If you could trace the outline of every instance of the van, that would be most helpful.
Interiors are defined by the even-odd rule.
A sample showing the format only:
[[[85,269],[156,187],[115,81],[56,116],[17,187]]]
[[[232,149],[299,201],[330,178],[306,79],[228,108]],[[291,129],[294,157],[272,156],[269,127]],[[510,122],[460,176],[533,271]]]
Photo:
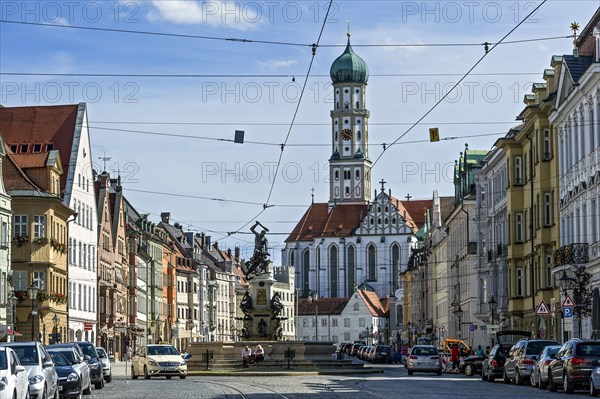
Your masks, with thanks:
[[[445,339],[442,348],[445,353],[450,353],[452,348],[456,345],[460,346],[459,347],[459,355],[462,356],[467,356],[473,353],[469,345],[465,342],[461,340],[455,339]]]

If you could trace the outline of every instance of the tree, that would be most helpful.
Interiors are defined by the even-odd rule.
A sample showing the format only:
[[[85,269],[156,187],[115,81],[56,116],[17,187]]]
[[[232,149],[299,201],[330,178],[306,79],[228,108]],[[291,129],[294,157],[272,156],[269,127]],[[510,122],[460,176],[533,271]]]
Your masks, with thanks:
[[[591,312],[593,295],[590,285],[591,274],[587,272],[585,266],[581,266],[576,269],[574,274],[576,279],[573,292],[573,299],[576,306],[574,311],[580,321],[582,317],[587,317],[591,316]]]

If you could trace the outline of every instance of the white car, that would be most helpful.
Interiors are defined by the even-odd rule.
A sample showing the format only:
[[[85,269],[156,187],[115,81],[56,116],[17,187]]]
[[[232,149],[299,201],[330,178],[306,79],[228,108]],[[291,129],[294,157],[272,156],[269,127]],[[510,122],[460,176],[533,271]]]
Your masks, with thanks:
[[[106,382],[109,383],[112,381],[112,365],[109,357],[106,352],[104,348],[100,347],[96,348],[98,356],[98,357],[102,365],[103,375]]]
[[[177,349],[171,345],[156,344],[138,347],[132,359],[131,373],[132,379],[136,379],[143,374],[145,379],[149,379],[153,376],[164,376],[168,379],[178,375],[181,379],[185,379],[187,375],[187,360],[183,358]]]
[[[29,398],[28,381],[27,373],[25,367],[21,365],[15,352],[11,349],[7,347],[0,347],[0,399],[14,399]]]

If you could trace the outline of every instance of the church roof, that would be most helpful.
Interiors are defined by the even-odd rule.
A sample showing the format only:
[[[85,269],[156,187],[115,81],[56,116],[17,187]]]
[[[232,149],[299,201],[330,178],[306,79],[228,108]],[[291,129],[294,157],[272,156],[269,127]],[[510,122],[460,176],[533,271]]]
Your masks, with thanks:
[[[366,84],[368,80],[368,68],[366,62],[354,52],[350,44],[350,38],[348,35],[348,42],[345,50],[332,64],[330,70],[330,76],[333,84],[340,83],[362,83]]]
[[[385,309],[380,300],[376,292],[367,291],[363,290],[359,290],[358,293],[366,305],[368,310],[370,311],[373,316],[380,317],[385,317],[386,313]]]
[[[424,225],[426,221],[426,215],[427,209],[432,209],[433,204],[433,200],[410,200],[408,201],[400,201],[410,217],[418,229]]]
[[[335,206],[329,211],[329,203],[314,203],[308,209],[285,241],[309,241],[321,237],[343,237],[351,235],[354,230],[359,226],[362,219],[367,214],[368,206],[365,204],[340,204]]]
[[[320,298],[315,302],[308,301],[308,298],[300,298],[298,302],[298,316],[314,316],[316,313],[316,306],[318,306],[318,313],[326,315],[341,315],[346,305],[349,301],[349,298]]]

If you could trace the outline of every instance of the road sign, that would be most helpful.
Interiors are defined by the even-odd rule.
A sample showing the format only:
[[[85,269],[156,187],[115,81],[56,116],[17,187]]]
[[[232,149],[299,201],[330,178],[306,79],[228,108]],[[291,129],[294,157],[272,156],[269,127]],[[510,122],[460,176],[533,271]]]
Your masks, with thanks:
[[[438,142],[439,140],[439,128],[429,128],[430,142]]]
[[[84,330],[87,331],[92,331],[93,329],[93,323],[85,322],[84,325]]]
[[[569,307],[575,307],[575,304],[570,296],[567,294],[564,299],[562,303],[562,307],[564,308]]]
[[[564,316],[564,318],[572,318],[573,316],[573,308],[571,307],[565,307],[567,308],[563,308]]]
[[[547,316],[551,314],[545,302],[542,300],[535,310],[535,315],[542,316]]]
[[[475,330],[475,326],[474,324],[470,324],[469,329],[470,332],[474,332]]]
[[[494,334],[499,331],[499,325],[488,325],[487,328],[487,332],[490,334]]]
[[[551,307],[551,311],[552,313],[556,312],[556,300],[553,296],[553,298],[551,298],[550,307]]]
[[[574,331],[573,330],[573,318],[571,317],[569,318],[565,318],[564,321],[564,330],[570,332]]]

